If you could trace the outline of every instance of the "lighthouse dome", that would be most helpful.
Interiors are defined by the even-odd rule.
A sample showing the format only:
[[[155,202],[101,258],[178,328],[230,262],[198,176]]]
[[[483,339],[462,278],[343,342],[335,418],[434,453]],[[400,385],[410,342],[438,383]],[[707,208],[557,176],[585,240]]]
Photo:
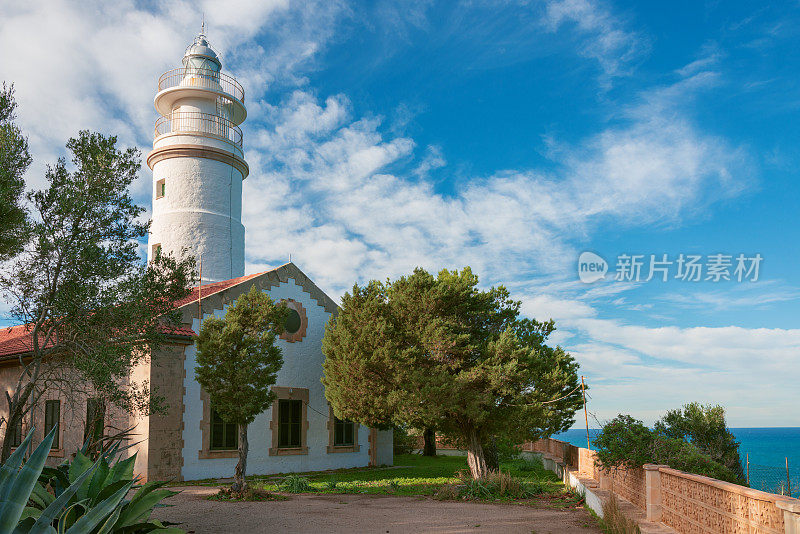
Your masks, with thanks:
[[[200,33],[194,40],[194,42],[187,48],[182,61],[185,67],[199,68],[219,71],[222,66],[217,53],[212,48],[204,34]]]

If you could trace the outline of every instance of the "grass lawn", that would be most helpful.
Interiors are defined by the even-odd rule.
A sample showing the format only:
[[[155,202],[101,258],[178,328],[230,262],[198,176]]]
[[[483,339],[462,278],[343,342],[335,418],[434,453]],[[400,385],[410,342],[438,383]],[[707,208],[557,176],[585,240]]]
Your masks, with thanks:
[[[394,459],[395,468],[361,468],[287,475],[255,476],[247,478],[252,488],[269,492],[277,492],[333,494],[352,493],[404,496],[436,496],[446,499],[452,498],[502,502],[523,502],[527,504],[561,508],[580,506],[583,498],[567,490],[555,474],[544,469],[540,461],[534,460],[515,459],[501,464],[501,472],[511,475],[527,489],[528,497],[523,499],[500,495],[493,491],[486,491],[481,487],[473,487],[473,492],[467,496],[463,495],[465,487],[471,484],[465,457],[449,456],[425,457],[418,455],[396,455]],[[440,492],[442,488],[452,488],[449,494]],[[202,481],[204,485],[212,481]]]

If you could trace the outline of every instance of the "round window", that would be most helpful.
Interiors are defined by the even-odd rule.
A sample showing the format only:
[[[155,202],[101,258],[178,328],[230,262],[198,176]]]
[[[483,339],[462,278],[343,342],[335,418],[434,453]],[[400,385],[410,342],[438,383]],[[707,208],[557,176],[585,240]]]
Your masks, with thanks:
[[[296,333],[300,329],[301,325],[301,319],[300,315],[297,310],[289,307],[289,314],[286,320],[285,325],[285,329],[287,333],[292,334]]]

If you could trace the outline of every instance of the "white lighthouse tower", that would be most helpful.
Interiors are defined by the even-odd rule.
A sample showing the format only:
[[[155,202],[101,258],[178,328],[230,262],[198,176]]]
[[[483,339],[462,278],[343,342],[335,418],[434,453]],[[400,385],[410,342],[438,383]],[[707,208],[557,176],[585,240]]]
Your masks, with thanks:
[[[153,211],[148,250],[148,261],[158,250],[178,256],[188,254],[202,260],[202,282],[212,282],[244,275],[244,228],[241,222],[242,198],[242,181],[250,173],[243,154],[243,140],[240,125],[246,118],[243,87],[233,78],[221,72],[221,62],[202,31],[186,51],[182,61],[183,67],[165,72],[159,80],[155,106],[161,116],[156,122],[153,149],[146,160],[153,173]]]

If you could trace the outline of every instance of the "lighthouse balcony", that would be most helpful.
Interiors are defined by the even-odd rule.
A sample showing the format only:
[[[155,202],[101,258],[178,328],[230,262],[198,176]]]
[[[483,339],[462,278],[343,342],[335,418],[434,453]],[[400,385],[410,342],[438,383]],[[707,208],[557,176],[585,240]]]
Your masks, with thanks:
[[[223,105],[230,109],[230,119],[237,125],[242,123],[246,117],[246,109],[244,105],[244,89],[236,79],[217,70],[194,67],[182,67],[165,72],[159,79],[158,86],[158,92],[155,98],[155,107],[161,115],[168,115],[178,100],[183,98],[192,97],[209,98],[222,101]]]
[[[155,139],[170,135],[198,135],[221,139],[233,144],[241,150],[243,142],[242,130],[231,121],[221,116],[199,112],[183,112],[175,111],[166,116],[159,117],[155,124]]]

